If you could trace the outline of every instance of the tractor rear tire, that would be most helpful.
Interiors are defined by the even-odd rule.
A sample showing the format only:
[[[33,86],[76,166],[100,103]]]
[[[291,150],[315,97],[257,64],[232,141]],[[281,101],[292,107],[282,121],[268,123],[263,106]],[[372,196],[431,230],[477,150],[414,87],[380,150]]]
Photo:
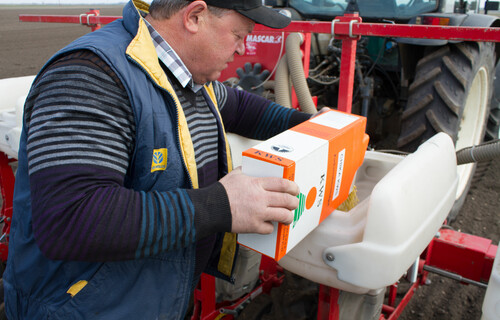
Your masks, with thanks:
[[[493,93],[491,100],[490,110],[487,127],[484,139],[485,142],[493,140],[500,138],[500,63],[497,63],[495,74],[495,79],[493,85],[494,86]],[[474,177],[471,188],[484,177],[489,168],[495,160],[486,161],[480,162],[477,165]]]
[[[493,85],[493,94],[491,99],[490,114],[488,120],[487,131],[485,135],[485,141],[488,141],[500,138],[500,62],[498,62],[494,72],[495,73]]]
[[[493,43],[464,42],[440,47],[427,47],[425,56],[417,62],[415,78],[410,86],[408,101],[402,115],[401,130],[398,142],[398,148],[403,151],[414,152],[418,146],[439,132],[445,132],[453,139],[457,151],[463,148],[481,143],[491,131],[487,131],[488,119],[495,116],[496,109],[490,109],[491,100],[493,89],[493,80],[495,60],[495,48]],[[473,180],[476,163],[458,166],[459,183],[454,205],[448,216],[448,223],[455,220],[464,202]]]

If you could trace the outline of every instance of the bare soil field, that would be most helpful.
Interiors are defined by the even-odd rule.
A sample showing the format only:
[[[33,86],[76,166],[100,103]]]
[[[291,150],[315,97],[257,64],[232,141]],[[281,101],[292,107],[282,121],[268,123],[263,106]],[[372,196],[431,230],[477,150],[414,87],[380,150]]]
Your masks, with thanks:
[[[53,6],[37,7],[33,6],[29,7],[0,6],[0,79],[5,78],[36,74],[50,56],[76,38],[90,32],[90,28],[74,24],[44,23],[29,23],[19,22],[18,14],[69,14],[76,15],[87,12],[90,7],[65,7]],[[469,320],[480,319],[485,289],[470,285],[466,285],[435,275],[430,275],[430,284],[418,290],[400,318],[404,320],[431,319],[438,319]],[[451,226],[457,230],[493,240],[493,244],[498,244],[500,237],[500,160],[495,160],[487,167],[483,179],[472,188],[457,219]],[[292,285],[274,289],[273,296],[275,303],[304,289],[303,285]],[[103,6],[95,9],[101,9],[101,15],[121,16],[121,6]],[[273,319],[297,319],[289,314],[286,318],[277,316]],[[294,283],[300,283],[300,279],[295,279]]]

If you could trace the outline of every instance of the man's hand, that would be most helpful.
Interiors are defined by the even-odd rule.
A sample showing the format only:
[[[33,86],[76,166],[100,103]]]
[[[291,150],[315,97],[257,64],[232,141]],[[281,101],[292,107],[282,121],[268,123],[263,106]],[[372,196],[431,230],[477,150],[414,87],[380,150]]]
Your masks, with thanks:
[[[231,209],[232,219],[232,232],[239,233],[251,233],[270,234],[273,230],[272,220],[286,224],[290,224],[293,220],[293,211],[299,204],[298,198],[296,197],[299,193],[299,188],[294,182],[281,178],[274,178],[270,177],[262,178],[257,178],[244,175],[241,170],[240,166],[220,180],[227,193]]]
[[[322,107],[322,109],[320,110],[311,117],[311,119],[319,115],[327,112],[331,110],[329,107]]]

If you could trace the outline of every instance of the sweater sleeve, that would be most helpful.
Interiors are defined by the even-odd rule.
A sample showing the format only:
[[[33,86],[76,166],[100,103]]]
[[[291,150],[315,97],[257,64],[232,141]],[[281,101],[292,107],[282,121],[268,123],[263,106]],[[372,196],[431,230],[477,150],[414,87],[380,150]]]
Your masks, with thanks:
[[[223,187],[218,183],[200,190],[177,189],[166,192],[146,192],[132,190],[124,187],[124,180],[135,144],[135,122],[126,91],[116,74],[100,59],[93,53],[83,51],[71,54],[50,65],[37,80],[27,100],[25,111],[29,173],[32,203],[33,229],[36,242],[47,258],[62,260],[99,261],[122,260],[153,256],[166,251],[184,247],[213,232],[229,231],[232,226],[228,200]]]
[[[253,139],[264,140],[295,126],[300,123],[309,119],[312,116],[294,109],[286,108],[260,96],[241,90],[225,86],[219,82],[214,82],[214,86],[219,106],[224,122],[226,130]]]

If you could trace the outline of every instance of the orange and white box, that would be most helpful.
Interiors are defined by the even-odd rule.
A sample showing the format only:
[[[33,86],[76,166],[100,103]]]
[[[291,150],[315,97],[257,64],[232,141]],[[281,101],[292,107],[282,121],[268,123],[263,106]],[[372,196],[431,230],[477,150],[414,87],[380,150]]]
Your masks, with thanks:
[[[362,163],[369,139],[365,133],[366,123],[366,118],[360,116],[332,110],[300,124],[243,152],[242,156],[242,172],[247,175],[258,177],[282,177],[296,182],[300,189],[299,200],[299,207],[295,210],[293,222],[289,225],[274,222],[274,232],[268,235],[250,234],[238,234],[238,243],[270,257],[278,261],[318,225],[348,197],[355,173]]]

